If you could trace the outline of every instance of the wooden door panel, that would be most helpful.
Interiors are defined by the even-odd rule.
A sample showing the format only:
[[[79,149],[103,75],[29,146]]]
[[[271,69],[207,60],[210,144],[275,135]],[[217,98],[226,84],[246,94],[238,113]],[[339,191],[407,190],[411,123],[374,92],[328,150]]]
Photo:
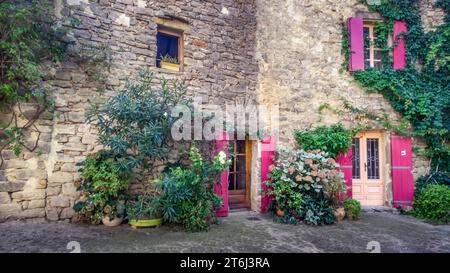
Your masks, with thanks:
[[[232,165],[230,169],[229,184],[229,204],[234,208],[249,206],[250,194],[250,170],[251,150],[250,141],[246,140],[233,140],[231,145],[233,149]]]
[[[384,148],[383,138],[381,133],[365,132],[358,135],[359,142],[357,142],[359,151],[359,158],[355,157],[358,161],[359,166],[357,175],[359,175],[358,179],[353,178],[353,198],[360,201],[362,205],[384,205],[384,193],[383,172],[385,164],[384,161]]]

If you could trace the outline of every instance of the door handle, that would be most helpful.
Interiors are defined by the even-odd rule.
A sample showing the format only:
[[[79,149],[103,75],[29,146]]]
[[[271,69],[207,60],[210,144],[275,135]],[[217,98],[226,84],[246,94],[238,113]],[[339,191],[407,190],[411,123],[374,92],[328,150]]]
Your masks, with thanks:
[[[364,169],[367,174],[367,163],[365,161],[364,165]]]

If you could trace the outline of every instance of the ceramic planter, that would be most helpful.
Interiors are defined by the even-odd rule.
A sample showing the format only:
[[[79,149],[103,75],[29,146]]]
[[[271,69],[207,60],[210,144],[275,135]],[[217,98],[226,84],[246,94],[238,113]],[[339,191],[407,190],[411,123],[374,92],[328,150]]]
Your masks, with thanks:
[[[122,217],[116,217],[111,220],[108,216],[102,218],[102,223],[106,226],[113,227],[118,226],[122,223],[123,219]]]
[[[340,207],[336,209],[335,208],[334,213],[335,217],[337,221],[342,221],[344,219],[345,215],[345,211],[343,207]]]
[[[170,70],[175,71],[179,71],[180,69],[180,65],[178,64],[172,63],[161,61],[160,62],[160,66],[161,68]]]
[[[146,219],[140,220],[134,219],[130,220],[129,224],[134,228],[139,228],[154,227],[158,227],[162,225],[163,219],[161,218],[157,218],[155,219]]]

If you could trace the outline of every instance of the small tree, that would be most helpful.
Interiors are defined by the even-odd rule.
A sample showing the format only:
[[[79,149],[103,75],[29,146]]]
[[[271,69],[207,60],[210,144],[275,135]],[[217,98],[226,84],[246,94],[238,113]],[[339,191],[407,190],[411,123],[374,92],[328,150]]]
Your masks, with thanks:
[[[135,167],[147,166],[156,160],[165,161],[170,150],[171,128],[176,119],[170,115],[172,108],[178,104],[185,104],[183,97],[185,93],[185,86],[183,82],[175,80],[170,84],[165,80],[161,80],[159,88],[152,88],[153,73],[148,70],[140,70],[136,81],[127,80],[124,89],[116,95],[112,97],[100,108],[94,106],[90,121],[96,120],[100,131],[99,140],[100,144],[110,148],[113,153],[118,159],[119,165],[121,170],[130,172]]]

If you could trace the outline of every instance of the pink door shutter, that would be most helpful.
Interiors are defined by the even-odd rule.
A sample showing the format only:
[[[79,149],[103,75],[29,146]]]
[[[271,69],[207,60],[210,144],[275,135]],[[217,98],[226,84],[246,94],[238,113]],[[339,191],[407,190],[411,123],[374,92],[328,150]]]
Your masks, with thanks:
[[[352,17],[348,19],[349,42],[350,46],[349,67],[350,72],[351,71],[364,70],[364,49],[363,26],[363,22],[362,18]]]
[[[228,181],[229,171],[227,170],[228,171],[223,171],[220,175],[220,183],[216,183],[214,186],[214,191],[215,193],[223,198],[223,206],[220,208],[216,210],[216,215],[219,217],[224,217],[228,216],[229,209],[228,198]],[[223,132],[222,139],[217,139],[216,142],[216,154],[220,152],[220,151],[224,151],[227,155],[228,158],[228,143],[229,137],[227,132]]]
[[[391,135],[391,166],[392,170],[393,204],[395,207],[402,206],[411,206],[412,204],[414,193],[414,184],[412,172],[412,138],[394,135]]]
[[[407,33],[407,30],[406,23],[402,21],[395,21],[394,24],[393,34],[393,38],[394,44],[396,40],[397,42],[397,46],[393,48],[393,69],[402,69],[405,67],[406,63],[406,52],[405,39],[406,38],[402,37],[397,40],[398,35],[402,34],[403,33]]]
[[[352,199],[352,149],[351,147],[348,152],[345,154],[339,154],[336,160],[338,162],[340,166],[338,169],[339,171],[344,173],[344,177],[345,183],[348,189],[347,190],[347,196]]]
[[[270,171],[269,169],[270,165],[274,164],[274,159],[276,148],[276,140],[275,136],[269,136],[264,138],[261,142],[261,182],[268,181],[268,175]],[[270,202],[270,196],[267,195],[267,186],[263,184],[262,185],[261,211],[262,212],[267,212],[268,206]]]

